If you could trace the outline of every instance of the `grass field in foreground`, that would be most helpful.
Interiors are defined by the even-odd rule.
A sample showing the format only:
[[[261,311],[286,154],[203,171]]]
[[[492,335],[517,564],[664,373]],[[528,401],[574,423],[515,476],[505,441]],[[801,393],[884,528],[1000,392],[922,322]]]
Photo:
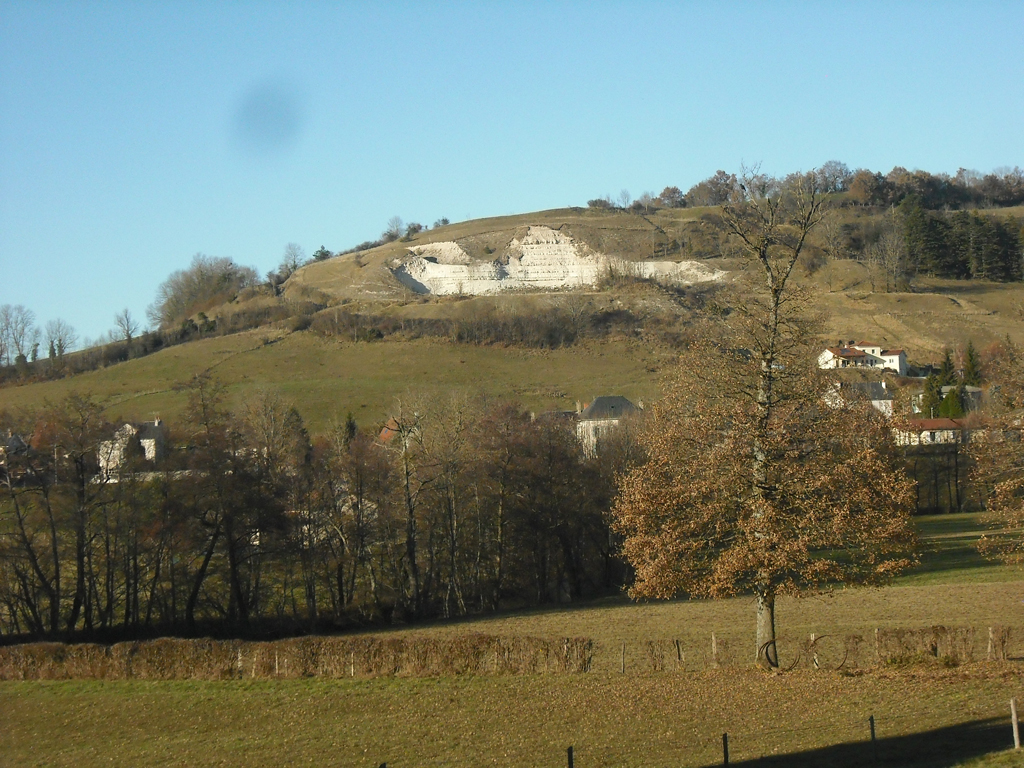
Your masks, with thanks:
[[[997,767],[1024,764],[1020,754],[1002,752],[1012,744],[1007,714],[1010,697],[1024,700],[1024,666],[1019,662],[975,663],[948,670],[937,665],[838,672],[813,670],[805,664],[785,675],[768,675],[752,667],[754,605],[749,597],[730,600],[633,604],[620,597],[581,607],[547,609],[388,632],[434,636],[478,632],[506,635],[593,636],[597,645],[593,672],[583,675],[258,681],[0,683],[0,766],[178,765],[317,766],[552,766],[565,765],[565,747],[575,746],[575,766],[707,766],[721,764],[721,733],[729,732],[731,765],[793,766],[872,765],[866,717],[875,715],[883,765]],[[1013,568],[978,564],[969,545],[983,527],[976,515],[922,518],[919,523],[926,551],[924,571],[891,588],[838,590],[832,596],[779,600],[778,619],[781,638],[939,624],[979,627],[1001,624],[1024,627],[1024,582]],[[706,654],[711,631],[718,634],[724,668],[671,667],[657,673],[642,663],[646,640],[678,638],[691,655]],[[622,643],[627,645],[627,673],[619,672]],[[986,579],[970,582],[962,576],[983,571]],[[1012,649],[1019,656],[1024,638],[1017,636]]]
[[[259,682],[207,682],[7,683],[0,685],[0,708],[5,713],[0,742],[0,763],[13,766],[242,765],[392,766],[565,766],[565,746],[574,745],[576,766],[700,766],[721,764],[721,733],[729,732],[732,765],[850,765],[869,756],[868,714],[875,715],[881,757],[890,765],[945,766],[1012,746],[1007,707],[1011,696],[1024,697],[1024,683],[1016,667],[995,665],[918,673],[876,672],[859,676],[810,671],[774,677],[752,669],[722,669],[702,674],[535,676],[520,677]]]

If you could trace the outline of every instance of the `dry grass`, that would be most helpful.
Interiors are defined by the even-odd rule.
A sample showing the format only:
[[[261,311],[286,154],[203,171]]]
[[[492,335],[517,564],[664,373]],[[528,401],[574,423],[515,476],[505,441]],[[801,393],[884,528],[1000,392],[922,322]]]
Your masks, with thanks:
[[[565,765],[565,746],[573,744],[579,766],[710,766],[720,760],[721,733],[730,732],[730,752],[734,765],[766,755],[792,755],[779,765],[844,764],[799,757],[799,753],[846,743],[845,754],[864,754],[868,714],[874,715],[885,756],[924,755],[923,765],[949,765],[956,748],[934,753],[935,744],[911,736],[934,729],[1000,718],[990,740],[958,755],[966,757],[1010,745],[1006,714],[1008,698],[1024,694],[1018,669],[998,665],[924,674],[880,673],[856,676],[805,672],[775,677],[747,669],[690,674],[527,676],[508,678],[455,677],[407,680],[155,683],[141,682],[0,684],[0,706],[6,712],[0,751],[1,764],[91,767],[101,765],[283,765],[394,766]]]

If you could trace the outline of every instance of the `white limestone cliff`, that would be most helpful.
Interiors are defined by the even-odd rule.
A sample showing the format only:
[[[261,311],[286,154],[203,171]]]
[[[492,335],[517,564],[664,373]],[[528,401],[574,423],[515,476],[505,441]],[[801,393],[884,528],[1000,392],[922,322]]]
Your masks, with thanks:
[[[411,248],[409,257],[392,263],[391,271],[400,282],[418,293],[478,295],[516,289],[560,289],[595,285],[607,273],[614,272],[679,284],[721,280],[726,274],[697,262],[648,261],[634,262],[607,256],[561,232],[544,226],[531,226],[523,239],[513,238],[499,259],[488,262],[476,262],[455,242],[432,243]]]

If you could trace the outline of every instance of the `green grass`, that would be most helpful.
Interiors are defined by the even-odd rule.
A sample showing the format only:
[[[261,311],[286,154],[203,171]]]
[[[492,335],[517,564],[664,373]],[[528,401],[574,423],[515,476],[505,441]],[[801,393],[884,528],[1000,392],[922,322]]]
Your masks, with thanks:
[[[636,343],[591,341],[567,349],[541,350],[451,344],[435,339],[373,343],[329,341],[309,332],[287,334],[256,331],[169,348],[150,356],[59,381],[0,389],[0,410],[33,407],[47,401],[57,401],[71,391],[91,394],[105,405],[108,418],[164,418],[173,428],[183,409],[187,396],[173,387],[206,370],[227,385],[229,397],[236,401],[256,385],[273,388],[295,403],[312,433],[320,433],[351,411],[360,424],[370,426],[386,419],[397,398],[428,397],[454,391],[515,400],[536,411],[574,408],[576,400],[588,402],[600,394],[622,394],[634,401],[653,398],[659,394],[658,369],[665,357]]]
[[[867,714],[874,714],[882,748],[892,755],[902,754],[917,733],[995,717],[1005,720],[1008,698],[1024,694],[1019,677],[1000,669],[914,675],[873,674],[854,677],[810,672],[774,677],[744,668],[699,674],[544,676],[404,680],[150,683],[144,682],[0,683],[0,706],[6,714],[0,742],[0,764],[21,766],[180,765],[292,765],[393,766],[565,765],[565,746],[573,745],[578,766],[701,766],[720,761],[721,733],[729,732],[731,761],[740,765],[765,755],[792,755],[786,765],[820,764],[808,752],[845,744],[844,752],[863,750],[868,737]],[[989,750],[1012,745],[1007,724],[995,733]]]
[[[875,715],[880,748],[892,765],[982,767],[1024,764],[1019,755],[1009,751],[1008,699],[1024,700],[1024,669],[1019,662],[969,664],[949,670],[937,665],[816,672],[805,662],[788,674],[768,675],[752,667],[754,604],[748,597],[717,601],[677,601],[637,604],[620,597],[580,606],[558,607],[383,632],[435,637],[475,632],[549,637],[588,636],[596,640],[594,667],[589,674],[327,680],[143,681],[0,683],[0,765],[36,766],[163,765],[287,765],[392,766],[565,765],[565,746],[574,745],[577,766],[710,766],[720,759],[721,733],[729,732],[732,764],[784,766],[865,765],[869,754],[867,716]],[[806,635],[859,633],[869,638],[875,627],[976,626],[977,658],[984,658],[985,627],[999,624],[1024,628],[1024,581],[1017,570],[1003,569],[1004,581],[964,581],[971,564],[950,554],[947,568],[931,567],[928,582],[915,583],[913,575],[886,589],[843,589],[826,596],[779,599],[777,616],[783,657]],[[982,525],[977,515],[923,517],[919,522],[925,544],[977,535]],[[646,641],[680,639],[686,662],[654,672],[646,658]],[[716,632],[723,668],[708,666],[711,632]],[[1011,643],[1011,657],[1024,656],[1024,634],[1019,628]],[[620,672],[622,645],[626,644],[626,674]]]
[[[1024,571],[1018,566],[1005,565],[982,556],[976,546],[978,540],[991,525],[981,513],[953,514],[921,516],[915,518],[921,545],[921,565],[897,580],[899,585],[921,585],[951,583],[959,584],[1008,581],[1024,578]]]

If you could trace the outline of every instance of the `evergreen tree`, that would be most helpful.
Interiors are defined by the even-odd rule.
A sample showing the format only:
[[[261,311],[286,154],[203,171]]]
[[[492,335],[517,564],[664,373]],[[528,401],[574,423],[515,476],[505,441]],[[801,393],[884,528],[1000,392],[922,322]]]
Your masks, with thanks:
[[[965,393],[963,389],[963,383],[957,386],[950,388],[942,400],[939,406],[938,413],[939,417],[954,418],[958,418],[964,416],[963,401],[963,396]]]
[[[956,383],[956,373],[950,350],[947,348],[944,354],[944,358],[938,376],[940,386],[946,386]]]
[[[921,412],[927,418],[935,417],[938,413],[940,404],[942,399],[941,390],[942,385],[935,374],[929,374],[925,381],[924,390],[921,403]]]
[[[963,376],[964,385],[979,386],[982,378],[981,363],[972,341],[969,341],[965,353],[965,362]]]

